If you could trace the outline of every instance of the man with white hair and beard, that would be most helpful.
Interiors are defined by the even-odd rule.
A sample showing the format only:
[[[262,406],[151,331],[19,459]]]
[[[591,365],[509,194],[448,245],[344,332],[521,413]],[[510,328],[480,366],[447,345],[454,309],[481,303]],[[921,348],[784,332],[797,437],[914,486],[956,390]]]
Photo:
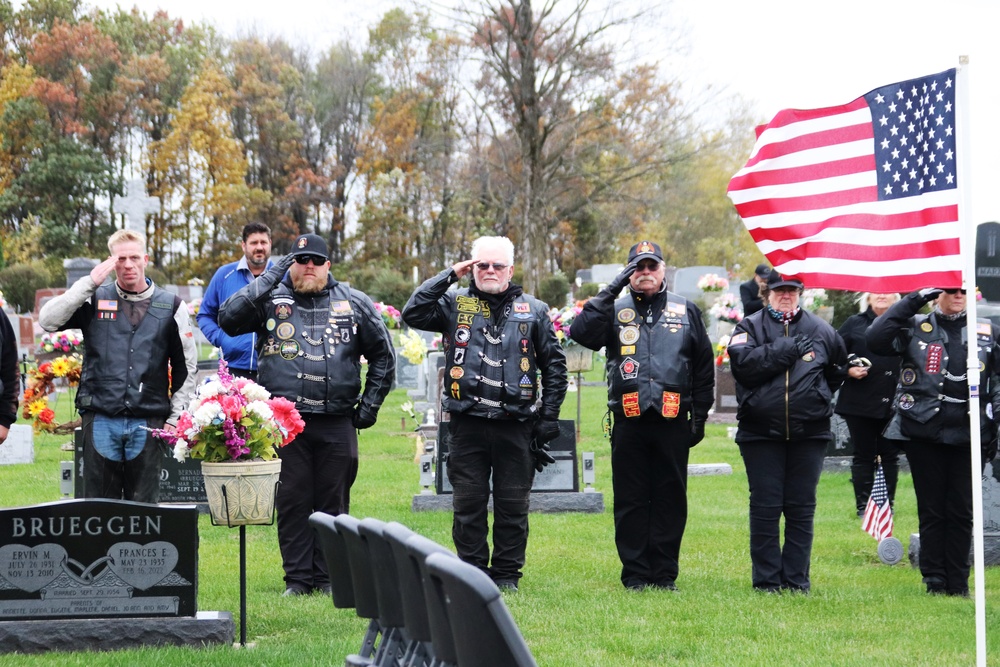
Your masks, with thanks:
[[[517,592],[525,560],[530,492],[535,472],[554,459],[544,451],[546,444],[557,437],[559,412],[567,387],[565,355],[556,337],[546,304],[523,292],[521,286],[512,283],[514,247],[507,237],[481,237],[472,244],[471,259],[463,260],[424,282],[411,296],[401,314],[410,327],[443,333],[446,359],[444,408],[450,413],[450,446],[447,473],[453,488],[453,538],[458,556],[490,575],[501,591]],[[492,482],[494,512],[492,561],[488,541],[488,505]],[[465,276],[473,277],[468,288],[451,291],[451,286]]]
[[[649,587],[675,590],[680,546],[687,518],[686,484],[689,449],[703,440],[706,417],[714,400],[714,371],[712,347],[699,308],[689,300],[666,290],[664,261],[660,246],[643,240],[631,248],[626,267],[605,289],[589,300],[571,325],[570,338],[590,349],[606,348],[609,406],[614,422],[611,438],[614,499],[615,540],[622,566],[621,580],[626,589],[639,591]],[[626,284],[630,290],[618,298]]]
[[[314,590],[330,593],[330,579],[324,558],[307,520],[312,511],[321,511],[334,515],[349,512],[350,490],[358,471],[358,431],[372,426],[393,382],[395,362],[390,333],[368,296],[332,278],[325,240],[313,233],[297,237],[290,253],[272,268],[225,301],[219,312],[219,324],[229,336],[256,332],[260,383],[270,392],[294,402],[305,423],[304,431],[292,442],[278,450],[282,463],[277,497],[278,535],[285,574],[286,596],[309,594]],[[366,357],[368,368],[362,392],[360,356]]]

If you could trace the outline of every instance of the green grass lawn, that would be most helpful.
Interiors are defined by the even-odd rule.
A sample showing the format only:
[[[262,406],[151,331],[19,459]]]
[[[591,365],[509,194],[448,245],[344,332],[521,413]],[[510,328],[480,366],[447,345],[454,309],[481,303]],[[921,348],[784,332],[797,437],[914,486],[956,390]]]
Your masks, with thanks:
[[[847,473],[825,474],[821,480],[812,567],[813,592],[808,596],[755,594],[750,587],[746,478],[738,451],[723,425],[709,425],[706,440],[692,451],[692,463],[731,463],[732,476],[692,477],[689,481],[689,520],[682,550],[678,592],[625,592],[619,581],[620,566],[614,547],[609,446],[600,429],[606,392],[601,386],[585,386],[582,395],[582,433],[578,450],[597,452],[597,487],[605,496],[604,514],[533,514],[525,574],[519,594],[504,598],[540,665],[545,667],[699,665],[916,665],[943,666],[975,664],[974,601],[925,595],[918,572],[905,563],[889,568],[878,561],[875,541],[862,531],[854,511],[851,484]],[[285,598],[275,527],[248,526],[248,648],[148,649],[100,654],[52,654],[40,656],[0,656],[0,665],[177,666],[208,665],[337,665],[357,649],[366,623],[348,610],[337,610],[326,597]],[[360,473],[352,494],[352,515],[395,521],[450,547],[450,512],[410,512],[412,497],[419,489],[412,421],[401,429],[403,391],[395,391],[386,403],[376,427],[362,433]],[[229,611],[239,616],[238,530],[212,526],[205,515],[200,520],[198,609]],[[0,466],[0,506],[9,507],[59,500],[59,461],[72,455],[58,448],[68,437],[36,436],[34,465]],[[990,664],[1000,665],[999,617],[1000,573],[994,568],[986,572]],[[918,527],[911,478],[902,474],[897,499],[896,534],[905,544]],[[576,418],[576,394],[568,394],[562,417]]]

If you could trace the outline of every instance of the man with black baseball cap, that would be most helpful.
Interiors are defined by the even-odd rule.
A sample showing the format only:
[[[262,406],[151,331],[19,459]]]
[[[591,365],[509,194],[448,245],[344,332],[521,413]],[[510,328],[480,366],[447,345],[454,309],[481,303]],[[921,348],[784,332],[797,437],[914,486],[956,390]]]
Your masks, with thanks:
[[[286,585],[285,595],[302,595],[317,590],[330,592],[330,579],[324,558],[307,520],[314,510],[336,515],[349,512],[350,490],[358,471],[358,430],[372,426],[394,378],[395,358],[389,332],[368,296],[332,278],[326,240],[315,234],[303,234],[294,241],[289,253],[276,265],[224,302],[219,312],[219,324],[229,336],[252,332],[257,333],[260,383],[273,394],[292,400],[305,422],[304,432],[278,452],[282,462],[277,498],[278,534]],[[363,390],[359,359],[364,355],[368,367]]]
[[[748,280],[740,284],[740,295],[743,306],[744,317],[763,309],[763,302],[760,292],[760,287],[766,283],[771,272],[770,266],[764,262],[756,266],[754,275]]]
[[[616,547],[622,564],[621,581],[629,591],[651,587],[673,590],[679,569],[679,552],[687,517],[686,483],[689,449],[703,439],[705,422],[714,399],[714,356],[699,308],[689,300],[666,291],[664,259],[659,244],[643,240],[631,247],[626,268],[603,290],[588,301],[571,325],[570,338],[591,350],[606,347],[609,406],[614,422],[611,437]],[[619,294],[626,285],[630,288],[620,299]]]

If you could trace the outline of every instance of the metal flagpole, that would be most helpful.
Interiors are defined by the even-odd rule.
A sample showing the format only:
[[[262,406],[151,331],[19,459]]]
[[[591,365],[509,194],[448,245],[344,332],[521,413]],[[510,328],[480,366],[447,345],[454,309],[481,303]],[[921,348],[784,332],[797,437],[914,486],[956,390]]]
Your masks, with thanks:
[[[970,473],[972,477],[974,575],[975,618],[977,666],[986,667],[986,640],[984,554],[982,484],[982,462],[980,424],[980,370],[978,354],[975,254],[976,225],[971,216],[971,154],[968,74],[969,56],[960,56],[956,84],[956,124],[958,156],[959,218],[962,225],[961,248],[963,259],[964,286],[967,294],[967,374],[969,390],[969,407],[971,460]]]

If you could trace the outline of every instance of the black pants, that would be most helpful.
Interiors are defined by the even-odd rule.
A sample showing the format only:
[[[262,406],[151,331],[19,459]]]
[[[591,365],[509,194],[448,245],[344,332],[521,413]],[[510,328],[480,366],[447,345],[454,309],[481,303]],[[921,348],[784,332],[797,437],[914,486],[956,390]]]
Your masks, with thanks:
[[[612,463],[614,502],[615,542],[622,565],[621,580],[625,586],[672,585],[679,572],[679,552],[687,517],[686,483],[691,437],[690,424],[687,419],[666,420],[652,411],[637,418],[616,417],[612,433]]]
[[[309,590],[329,584],[329,573],[321,550],[307,519],[315,510],[335,515],[349,512],[350,490],[358,473],[358,447],[357,434],[349,417],[302,413],[306,429],[293,441],[278,450],[282,463],[279,488],[276,498],[278,536],[286,585]]]
[[[874,468],[876,456],[880,456],[883,464],[898,464],[900,450],[893,441],[883,438],[882,433],[890,418],[872,418],[853,415],[844,415],[843,418],[848,427],[854,449],[853,464],[869,464]]]
[[[826,441],[811,440],[795,442],[764,441],[739,444],[747,472],[750,494],[750,553],[752,564],[752,583],[755,588],[767,590],[787,589],[808,591],[810,587],[809,574],[817,489],[827,445]],[[783,514],[785,523],[784,545],[781,544],[780,523]]]
[[[962,593],[968,590],[970,567],[969,557],[972,539],[973,523],[971,456],[969,447],[951,446],[925,441],[909,441],[904,446],[910,466],[917,501],[920,538],[919,563],[924,582],[931,590],[942,590],[952,593]]]
[[[449,427],[451,436],[447,472],[453,491],[453,538],[458,557],[488,574],[496,581],[517,581],[522,576],[528,535],[528,515],[531,489],[535,470],[529,447],[532,423],[512,420],[496,420],[453,413]],[[488,507],[491,473],[494,510],[492,562],[488,543]]]

